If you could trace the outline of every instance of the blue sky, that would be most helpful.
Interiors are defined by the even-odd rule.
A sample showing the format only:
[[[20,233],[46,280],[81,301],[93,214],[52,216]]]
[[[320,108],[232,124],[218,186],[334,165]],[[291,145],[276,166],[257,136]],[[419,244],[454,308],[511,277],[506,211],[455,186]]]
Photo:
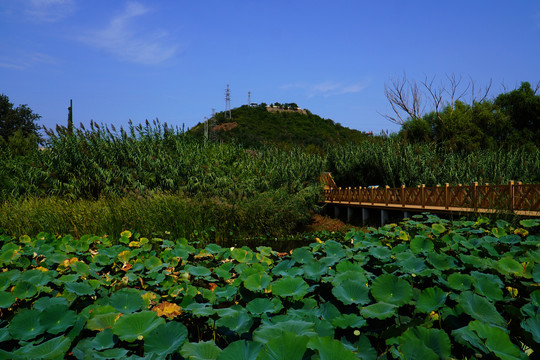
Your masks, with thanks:
[[[384,94],[384,85],[406,74],[407,78],[418,81],[435,77],[436,82],[445,80],[447,73],[473,80],[478,88],[493,81],[492,95],[502,92],[502,82],[511,90],[524,81],[535,83],[540,80],[540,0],[447,1],[273,0],[137,1],[111,0],[0,0],[0,93],[6,94],[15,105],[26,104],[42,117],[39,123],[48,127],[66,123],[69,100],[73,99],[75,124],[95,122],[125,126],[130,118],[136,123],[157,118],[172,125],[191,127],[211,114],[212,107],[221,112],[225,107],[224,92],[226,85],[230,84],[232,108],[246,104],[249,90],[252,102],[294,102],[314,113],[352,128],[378,133],[384,129],[395,131],[400,128],[380,116],[392,111]]]

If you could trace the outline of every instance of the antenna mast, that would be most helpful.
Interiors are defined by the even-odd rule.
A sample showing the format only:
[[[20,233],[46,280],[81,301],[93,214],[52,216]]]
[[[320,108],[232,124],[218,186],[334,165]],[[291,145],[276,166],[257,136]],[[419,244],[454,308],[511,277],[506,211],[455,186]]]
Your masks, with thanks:
[[[225,120],[230,119],[228,120],[232,119],[231,111],[230,98],[230,91],[229,84],[227,84],[227,87],[225,93],[225,99],[226,103],[225,108]]]
[[[251,106],[251,91],[248,91],[248,106]]]

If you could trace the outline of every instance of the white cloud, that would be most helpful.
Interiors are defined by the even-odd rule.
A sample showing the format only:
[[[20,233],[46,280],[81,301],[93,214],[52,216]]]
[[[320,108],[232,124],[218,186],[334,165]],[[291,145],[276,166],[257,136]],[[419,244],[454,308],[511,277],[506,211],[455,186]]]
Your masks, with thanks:
[[[167,32],[163,30],[148,31],[140,27],[141,21],[139,21],[144,15],[148,14],[150,10],[140,3],[134,2],[129,2],[122,13],[111,19],[106,27],[102,29],[89,32],[86,36],[82,37],[81,40],[92,46],[106,51],[124,60],[137,63],[146,64],[156,64],[164,61],[174,56],[177,50],[177,46],[171,43]]]
[[[73,0],[28,0],[25,11],[26,15],[36,22],[56,22],[68,16],[74,12],[75,8],[75,4]]]
[[[10,56],[0,56],[0,67],[21,70],[27,69],[39,64],[56,64],[58,63],[57,59],[49,55],[37,52],[15,51],[10,54]]]
[[[283,86],[283,88],[297,88],[302,89],[306,91],[308,97],[322,96],[326,97],[360,92],[364,90],[368,85],[368,81],[364,81],[355,83],[346,83],[331,81],[328,81],[315,84],[302,83],[290,84]]]

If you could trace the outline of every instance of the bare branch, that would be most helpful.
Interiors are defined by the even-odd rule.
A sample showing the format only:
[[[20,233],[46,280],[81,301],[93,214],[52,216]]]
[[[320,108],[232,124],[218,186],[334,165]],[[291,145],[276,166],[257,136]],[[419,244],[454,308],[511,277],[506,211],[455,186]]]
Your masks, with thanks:
[[[444,88],[440,87],[436,89],[433,85],[434,79],[435,81],[435,75],[428,83],[428,78],[426,77],[422,83],[427,91],[428,91],[432,99],[433,103],[435,107],[435,111],[438,118],[441,119],[439,114],[440,112],[440,107],[442,103],[443,99],[443,95]]]
[[[540,79],[536,84],[534,90],[533,89],[533,94],[535,95],[539,92],[540,88]]]
[[[397,124],[401,125],[406,122],[406,115],[413,119],[420,118],[422,113],[422,95],[420,92],[416,83],[411,84],[406,78],[405,74],[402,79],[393,79],[391,86],[385,85],[385,94],[396,116],[382,115],[388,120]]]

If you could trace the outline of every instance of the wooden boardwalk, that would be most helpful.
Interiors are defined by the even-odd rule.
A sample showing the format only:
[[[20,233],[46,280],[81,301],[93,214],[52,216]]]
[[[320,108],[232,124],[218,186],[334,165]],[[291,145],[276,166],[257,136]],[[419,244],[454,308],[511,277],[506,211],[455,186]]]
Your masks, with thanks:
[[[329,173],[324,173],[320,179],[325,183],[325,203],[347,206],[393,210],[422,212],[449,213],[512,213],[516,215],[530,217],[540,217],[540,184],[526,184],[510,182],[504,185],[479,184],[450,186],[448,183],[443,186],[427,187],[423,185],[415,187],[407,187],[403,186],[399,188],[377,187],[338,188]]]

